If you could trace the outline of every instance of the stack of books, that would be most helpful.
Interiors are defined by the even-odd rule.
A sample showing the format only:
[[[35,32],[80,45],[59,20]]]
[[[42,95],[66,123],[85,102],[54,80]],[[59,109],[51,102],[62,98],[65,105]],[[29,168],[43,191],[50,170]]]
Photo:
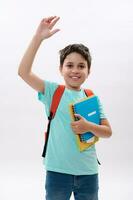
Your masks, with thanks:
[[[87,120],[96,124],[100,124],[100,118],[99,107],[98,100],[97,96],[94,95],[83,99],[80,101],[70,105],[70,112],[72,120],[79,120],[73,115],[75,114],[79,114]],[[94,134],[90,132],[87,132],[82,134],[76,135],[76,139],[78,147],[80,151],[83,151],[96,143],[99,139],[99,138],[94,135]]]

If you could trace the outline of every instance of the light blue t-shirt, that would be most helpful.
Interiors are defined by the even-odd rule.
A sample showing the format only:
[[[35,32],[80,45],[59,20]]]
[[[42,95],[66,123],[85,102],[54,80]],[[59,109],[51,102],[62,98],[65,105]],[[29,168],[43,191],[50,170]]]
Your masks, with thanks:
[[[56,172],[69,174],[74,175],[87,175],[94,174],[98,173],[98,165],[96,152],[95,145],[82,152],[80,152],[77,146],[76,139],[75,135],[71,128],[70,124],[71,122],[71,118],[69,108],[70,103],[74,103],[78,100],[83,98],[86,97],[84,90],[76,91],[65,88],[65,90],[60,101],[56,114],[53,120],[52,119],[50,130],[46,156],[44,159],[45,170],[52,171]],[[44,103],[47,116],[49,116],[49,111],[53,95],[55,91],[58,86],[58,84],[53,82],[45,81],[45,93],[43,94],[39,92],[38,95],[38,99],[42,102]],[[100,101],[99,102],[100,114],[100,118],[105,118]]]

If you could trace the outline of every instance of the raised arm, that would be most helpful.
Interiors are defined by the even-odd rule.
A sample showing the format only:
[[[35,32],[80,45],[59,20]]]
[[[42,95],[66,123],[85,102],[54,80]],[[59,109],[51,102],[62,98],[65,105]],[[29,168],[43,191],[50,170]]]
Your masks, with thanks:
[[[59,19],[59,17],[53,16],[52,17],[44,18],[40,23],[35,34],[32,39],[32,40],[23,57],[20,63],[18,71],[18,75],[28,84],[34,89],[40,92],[44,92],[45,88],[44,83],[44,81],[35,74],[32,71],[32,65],[36,54],[38,49],[42,42],[44,40],[50,37],[60,30],[58,29],[53,29],[54,26]]]

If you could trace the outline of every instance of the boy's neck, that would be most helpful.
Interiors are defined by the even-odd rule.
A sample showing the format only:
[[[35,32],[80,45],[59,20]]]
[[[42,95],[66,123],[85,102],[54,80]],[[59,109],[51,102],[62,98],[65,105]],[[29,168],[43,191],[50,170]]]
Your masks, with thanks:
[[[65,88],[72,91],[81,91],[81,88],[73,88],[75,87],[71,88],[65,85]]]

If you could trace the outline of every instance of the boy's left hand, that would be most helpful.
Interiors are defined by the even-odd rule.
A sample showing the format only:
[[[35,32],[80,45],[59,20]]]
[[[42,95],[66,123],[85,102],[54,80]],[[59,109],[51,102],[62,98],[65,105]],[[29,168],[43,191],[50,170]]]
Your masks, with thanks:
[[[91,126],[91,122],[88,121],[80,115],[78,114],[73,115],[79,119],[78,121],[71,122],[71,127],[75,134],[82,134],[89,131],[89,123]]]

